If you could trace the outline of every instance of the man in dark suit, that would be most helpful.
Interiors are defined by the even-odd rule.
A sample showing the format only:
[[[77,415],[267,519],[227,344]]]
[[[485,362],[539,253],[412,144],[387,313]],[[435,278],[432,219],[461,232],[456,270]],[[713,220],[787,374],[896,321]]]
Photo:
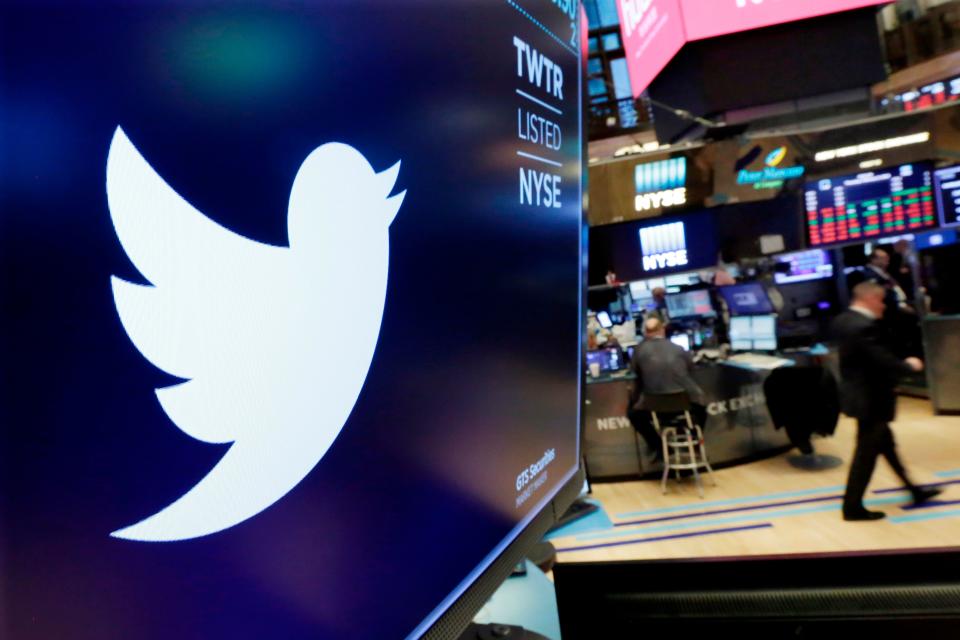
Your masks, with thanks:
[[[889,422],[894,419],[896,408],[895,386],[901,375],[923,370],[923,362],[917,358],[899,359],[883,342],[878,323],[884,312],[886,289],[875,282],[868,281],[858,284],[853,291],[853,300],[850,309],[839,315],[833,323],[833,332],[839,344],[841,383],[841,405],[844,413],[858,420],[858,434],[856,450],[851,465],[843,506],[844,520],[876,520],[884,517],[884,513],[868,511],[863,504],[863,497],[873,472],[878,456],[882,454],[912,494],[915,504],[924,503],[940,493],[940,489],[919,487],[911,482],[898,456]]]
[[[643,437],[656,459],[662,459],[663,453],[660,437],[652,423],[651,413],[644,407],[644,394],[664,394],[684,391],[688,393],[692,404],[690,411],[693,421],[703,427],[706,419],[706,409],[704,405],[704,393],[692,376],[694,365],[690,354],[666,338],[666,326],[659,317],[648,317],[643,324],[645,340],[635,348],[631,368],[636,377],[628,409],[628,416],[636,431]]]

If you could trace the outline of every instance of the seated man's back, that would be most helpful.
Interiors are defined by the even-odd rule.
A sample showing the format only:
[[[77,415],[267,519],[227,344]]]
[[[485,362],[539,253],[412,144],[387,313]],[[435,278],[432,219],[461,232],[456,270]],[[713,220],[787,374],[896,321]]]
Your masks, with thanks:
[[[702,404],[704,400],[704,394],[693,378],[692,374],[694,365],[690,354],[665,338],[665,329],[658,319],[649,319],[644,325],[646,339],[635,348],[631,367],[637,378],[631,405],[637,408],[642,408],[642,395],[647,394],[666,394],[684,391],[688,393],[693,403]]]

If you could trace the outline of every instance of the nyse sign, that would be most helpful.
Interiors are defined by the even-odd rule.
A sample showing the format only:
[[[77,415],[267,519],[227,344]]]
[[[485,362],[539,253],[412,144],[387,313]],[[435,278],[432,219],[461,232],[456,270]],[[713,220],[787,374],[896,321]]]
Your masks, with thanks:
[[[687,202],[686,180],[687,174],[687,159],[683,156],[664,160],[636,165],[634,170],[635,202],[635,210],[640,211],[646,211],[683,205]]]
[[[683,221],[639,229],[643,269],[648,272],[668,268],[682,267],[688,264],[688,259],[685,229]]]
[[[646,211],[682,205],[686,203],[686,187],[681,187],[675,189],[665,190],[651,193],[639,194],[635,197],[635,209],[638,211]]]
[[[686,249],[645,256],[643,256],[643,267],[645,271],[649,271],[684,266],[688,264],[688,258]]]

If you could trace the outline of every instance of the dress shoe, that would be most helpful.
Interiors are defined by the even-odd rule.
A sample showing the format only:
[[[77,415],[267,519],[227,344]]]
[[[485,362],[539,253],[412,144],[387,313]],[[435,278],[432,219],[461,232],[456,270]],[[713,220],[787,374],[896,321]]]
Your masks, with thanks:
[[[942,493],[943,489],[936,487],[923,487],[921,488],[917,488],[913,493],[913,506],[919,506],[928,502]]]
[[[864,509],[864,510],[852,512],[844,512],[843,517],[845,521],[873,521],[882,519],[886,517],[886,513],[871,511]]]

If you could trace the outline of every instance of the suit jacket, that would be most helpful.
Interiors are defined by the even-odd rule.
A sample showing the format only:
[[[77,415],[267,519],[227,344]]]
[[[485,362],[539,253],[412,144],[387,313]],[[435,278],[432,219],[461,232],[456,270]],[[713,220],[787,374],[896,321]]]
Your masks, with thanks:
[[[895,387],[900,377],[912,371],[908,365],[891,351],[883,341],[881,328],[877,322],[856,311],[846,310],[835,319],[832,326],[833,334],[838,343],[839,350],[841,407],[844,413],[859,420],[888,422],[894,419],[896,407]]]
[[[631,368],[637,377],[630,400],[633,409],[643,410],[643,393],[664,394],[686,391],[693,403],[704,404],[704,395],[702,390],[692,377],[694,366],[691,356],[679,346],[663,338],[648,338],[635,348]]]
[[[790,430],[808,435],[815,433],[826,436],[833,435],[838,422],[840,411],[840,402],[838,386],[833,374],[826,367],[816,366],[793,366],[774,369],[764,382],[764,392],[767,402],[767,406],[776,428],[785,427]]]

